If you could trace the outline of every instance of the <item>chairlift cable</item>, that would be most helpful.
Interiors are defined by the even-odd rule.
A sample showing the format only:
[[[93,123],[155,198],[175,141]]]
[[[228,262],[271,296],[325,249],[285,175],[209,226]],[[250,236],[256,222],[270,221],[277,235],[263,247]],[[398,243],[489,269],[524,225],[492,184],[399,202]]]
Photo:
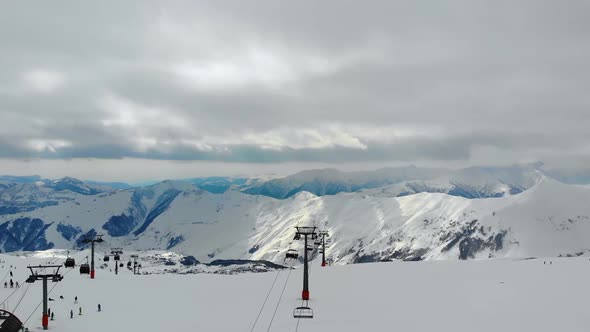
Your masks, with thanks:
[[[278,278],[280,274],[281,270],[278,270],[278,271],[272,284],[261,307],[258,314],[250,331],[253,332],[258,321],[270,295]]]
[[[6,279],[9,274],[10,270],[10,268],[6,273],[2,280],[1,279],[0,283],[3,283]]]
[[[25,297],[32,284],[28,284],[20,299],[17,304],[13,309],[12,311],[15,312]]]
[[[268,327],[267,332],[269,332],[273,323],[275,317],[282,300],[282,298],[289,280],[292,270],[293,269],[289,269],[289,272],[285,282],[283,288],[276,306],[272,317]]]

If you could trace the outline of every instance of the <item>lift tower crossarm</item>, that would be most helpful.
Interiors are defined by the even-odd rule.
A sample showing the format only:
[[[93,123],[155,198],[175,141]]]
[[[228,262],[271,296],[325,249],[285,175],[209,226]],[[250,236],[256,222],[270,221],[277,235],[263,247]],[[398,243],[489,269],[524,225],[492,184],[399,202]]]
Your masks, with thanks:
[[[63,280],[63,276],[59,274],[59,270],[61,267],[61,265],[40,265],[36,266],[27,266],[31,272],[31,276],[28,277],[26,281],[28,283],[33,283],[38,280],[43,280],[43,306],[42,325],[44,330],[48,330],[48,323],[49,319],[48,314],[48,290],[47,283],[50,278],[54,282],[58,282]],[[53,273],[41,273],[46,269],[55,269]]]

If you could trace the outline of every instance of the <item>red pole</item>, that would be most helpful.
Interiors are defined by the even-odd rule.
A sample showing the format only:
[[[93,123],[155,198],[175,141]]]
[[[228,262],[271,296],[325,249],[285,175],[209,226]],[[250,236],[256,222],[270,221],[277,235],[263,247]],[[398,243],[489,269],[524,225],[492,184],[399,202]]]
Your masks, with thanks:
[[[42,319],[42,325],[45,330],[47,330],[48,326],[49,316],[47,314],[43,314]]]
[[[93,278],[94,280],[95,274],[95,270],[91,270],[90,276],[92,280]]]

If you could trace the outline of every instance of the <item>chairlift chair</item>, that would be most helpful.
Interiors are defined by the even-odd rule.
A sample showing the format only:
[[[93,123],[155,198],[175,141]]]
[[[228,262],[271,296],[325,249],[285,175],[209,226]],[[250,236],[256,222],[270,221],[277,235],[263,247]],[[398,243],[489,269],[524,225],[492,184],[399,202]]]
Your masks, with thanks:
[[[313,245],[308,244],[307,249],[309,251],[313,251],[314,250]]]
[[[110,261],[110,257],[107,255],[105,255],[103,259],[104,262],[106,262]]]
[[[121,263],[120,262],[119,267],[124,267],[124,265],[125,264]]]
[[[298,259],[298,252],[294,249],[288,249],[286,253],[285,259]]]
[[[88,274],[90,273],[90,269],[89,265],[90,264],[84,263],[80,265],[80,274]]]
[[[74,258],[70,257],[67,257],[65,262],[64,265],[64,266],[68,268],[72,268],[75,267],[75,262]]]
[[[301,307],[296,307],[293,312],[293,317],[297,319],[303,318],[304,319],[311,319],[314,317],[314,313],[312,309],[310,307],[306,306],[299,306]]]
[[[120,259],[120,255],[119,254],[115,254],[114,256],[114,260],[117,261],[121,260]]]
[[[314,245],[319,247],[319,245],[320,247],[322,243],[320,239],[316,239],[314,243]]]

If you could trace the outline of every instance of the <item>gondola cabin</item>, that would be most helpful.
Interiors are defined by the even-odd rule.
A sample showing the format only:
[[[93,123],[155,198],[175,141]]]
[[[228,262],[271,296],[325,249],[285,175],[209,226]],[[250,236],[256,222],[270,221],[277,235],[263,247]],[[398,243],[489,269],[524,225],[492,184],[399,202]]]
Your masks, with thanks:
[[[80,265],[80,274],[90,274],[90,269],[89,264],[85,263]]]
[[[66,259],[66,260],[64,264],[64,266],[68,268],[72,268],[75,267],[75,262],[74,258],[69,257],[67,258]]]

